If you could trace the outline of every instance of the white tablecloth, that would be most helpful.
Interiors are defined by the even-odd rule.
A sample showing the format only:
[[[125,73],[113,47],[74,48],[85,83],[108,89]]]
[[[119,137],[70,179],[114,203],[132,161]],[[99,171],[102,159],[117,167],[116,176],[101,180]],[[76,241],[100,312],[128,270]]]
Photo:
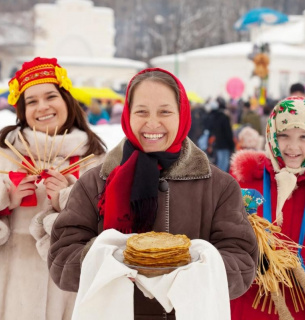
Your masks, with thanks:
[[[131,234],[126,235],[112,229],[103,232],[98,236],[84,259],[82,266],[79,289],[72,318],[72,320],[116,320],[120,319],[129,320],[134,320],[133,305],[134,283],[128,278],[134,278],[136,284],[146,297],[151,298],[155,297],[167,312],[175,309],[177,320],[230,320],[230,308],[228,288],[226,273],[223,261],[217,249],[207,241],[201,240],[192,240],[191,251],[199,252],[199,260],[188,265],[180,267],[168,274],[151,278],[141,275],[135,270],[129,268],[114,258],[113,254],[125,245],[128,238]]]

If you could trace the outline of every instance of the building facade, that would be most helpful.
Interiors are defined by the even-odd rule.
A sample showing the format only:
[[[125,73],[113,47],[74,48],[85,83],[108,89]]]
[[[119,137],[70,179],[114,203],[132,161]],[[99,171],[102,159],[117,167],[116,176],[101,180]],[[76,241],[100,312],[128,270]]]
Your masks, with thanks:
[[[75,86],[110,86],[117,89],[126,84],[131,77],[138,71],[146,67],[145,63],[128,59],[114,58],[115,50],[114,39],[115,35],[114,20],[114,13],[111,8],[95,7],[91,0],[57,0],[56,4],[36,4],[31,11],[18,13],[16,22],[16,14],[4,14],[4,17],[0,17],[0,27],[4,31],[5,26],[9,26],[7,32],[1,32],[4,36],[0,36],[1,81],[9,79],[16,69],[19,69],[22,63],[32,59],[37,56],[48,57],[56,57],[61,65],[66,68]]]

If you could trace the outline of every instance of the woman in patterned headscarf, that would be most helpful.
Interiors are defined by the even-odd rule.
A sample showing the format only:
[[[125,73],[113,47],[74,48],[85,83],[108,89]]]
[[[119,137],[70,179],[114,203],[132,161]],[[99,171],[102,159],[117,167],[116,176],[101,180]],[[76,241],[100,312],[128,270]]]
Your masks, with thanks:
[[[278,226],[281,233],[297,244],[304,245],[305,222],[305,104],[304,97],[293,96],[280,101],[274,108],[270,115],[266,129],[266,153],[246,150],[240,151],[233,156],[231,169],[233,174],[243,188],[253,188],[261,192],[265,199],[264,205],[258,208],[258,215],[272,222],[274,226]],[[293,251],[298,258],[298,265],[289,265],[290,261],[283,261],[282,266],[290,276],[292,287],[280,285],[270,303],[270,295],[266,295],[259,300],[258,291],[258,286],[253,285],[247,293],[237,300],[232,301],[231,307],[233,320],[254,319],[266,320],[285,319],[295,319],[300,320],[305,318],[304,304],[305,275],[304,268],[305,249],[294,247]],[[264,260],[260,266],[264,265],[264,272],[267,277],[272,261]],[[276,308],[278,313],[273,313]],[[273,302],[276,307],[273,309]]]

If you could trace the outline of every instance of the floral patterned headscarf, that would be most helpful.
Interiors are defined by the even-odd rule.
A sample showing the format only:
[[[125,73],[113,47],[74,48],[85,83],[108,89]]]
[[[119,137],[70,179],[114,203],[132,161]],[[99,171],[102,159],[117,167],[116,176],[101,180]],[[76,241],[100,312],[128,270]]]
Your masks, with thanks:
[[[277,133],[294,128],[300,128],[305,130],[305,97],[295,96],[291,96],[280,101],[274,108],[269,117],[266,129],[266,141],[267,139],[266,149],[267,155],[270,159],[275,173],[275,177],[277,184],[278,197],[277,201],[276,216],[277,224],[282,226],[283,220],[283,216],[282,209],[286,201],[295,189],[297,184],[297,174],[303,174],[305,170],[305,158],[304,160],[299,168],[291,168],[286,166],[283,160],[279,147],[277,137]]]
[[[269,117],[266,129],[266,138],[268,143],[269,149],[269,155],[275,172],[279,172],[282,168],[286,167],[279,149],[277,137],[277,132],[282,132],[289,129],[296,128],[300,128],[305,130],[305,97],[296,96],[292,96],[284,99],[279,102],[274,108]],[[304,170],[305,164],[305,158],[299,169],[294,169],[287,167],[288,172],[297,173]]]

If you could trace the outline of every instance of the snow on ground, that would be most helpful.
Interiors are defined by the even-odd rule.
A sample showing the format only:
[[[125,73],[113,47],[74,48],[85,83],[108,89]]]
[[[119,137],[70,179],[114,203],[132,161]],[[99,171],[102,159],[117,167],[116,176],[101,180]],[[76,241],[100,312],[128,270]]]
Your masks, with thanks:
[[[101,125],[95,125],[97,126],[90,125],[90,127],[97,135],[101,137],[104,142],[105,142],[107,147],[107,151],[109,151],[115,147],[123,138],[125,136],[121,127],[121,125],[117,124],[109,125],[111,124],[105,124]],[[16,115],[12,112],[8,110],[1,110],[0,113],[0,129],[1,129],[6,126],[10,125],[14,125],[16,122]]]

